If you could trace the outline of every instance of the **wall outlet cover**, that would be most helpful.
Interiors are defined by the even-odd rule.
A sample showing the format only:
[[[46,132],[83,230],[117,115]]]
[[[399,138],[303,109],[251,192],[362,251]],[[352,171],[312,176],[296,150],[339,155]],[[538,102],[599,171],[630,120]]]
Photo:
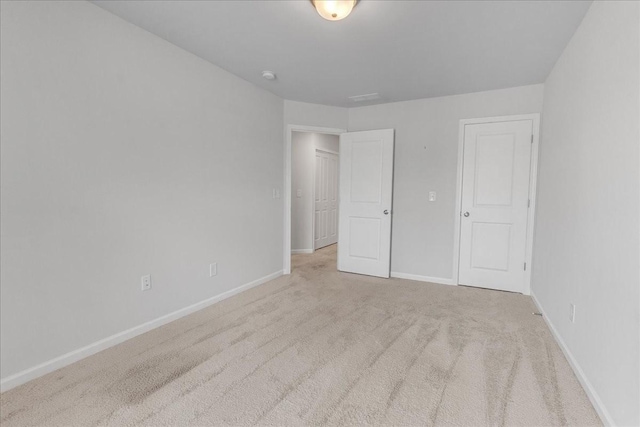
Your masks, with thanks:
[[[141,289],[142,291],[146,291],[151,289],[151,277],[150,275],[146,275],[141,277]]]

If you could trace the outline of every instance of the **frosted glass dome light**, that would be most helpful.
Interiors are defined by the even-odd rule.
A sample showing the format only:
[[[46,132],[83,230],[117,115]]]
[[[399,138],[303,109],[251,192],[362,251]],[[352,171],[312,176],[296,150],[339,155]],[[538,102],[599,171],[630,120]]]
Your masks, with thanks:
[[[357,2],[357,0],[311,0],[319,15],[328,20],[333,21],[337,21],[346,18],[351,13]]]

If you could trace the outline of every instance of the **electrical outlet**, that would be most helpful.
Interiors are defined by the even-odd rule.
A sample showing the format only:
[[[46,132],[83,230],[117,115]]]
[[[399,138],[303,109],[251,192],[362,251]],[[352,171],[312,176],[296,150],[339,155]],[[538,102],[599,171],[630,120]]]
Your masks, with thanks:
[[[217,263],[211,263],[210,266],[210,277],[216,276],[217,274]]]
[[[146,291],[151,289],[151,277],[150,275],[146,275],[141,277],[141,289],[142,291]]]
[[[575,323],[575,316],[576,308],[575,304],[571,303],[570,306],[570,319],[571,323]]]
[[[297,194],[297,198],[301,198],[302,196],[302,189],[297,189],[296,196]]]

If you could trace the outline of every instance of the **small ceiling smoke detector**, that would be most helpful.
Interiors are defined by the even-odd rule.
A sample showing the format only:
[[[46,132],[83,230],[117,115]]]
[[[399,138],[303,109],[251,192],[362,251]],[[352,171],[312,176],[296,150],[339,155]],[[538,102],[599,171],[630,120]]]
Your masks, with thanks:
[[[379,94],[377,93],[369,93],[371,94],[358,95],[354,96],[350,96],[349,99],[354,102],[362,102],[376,100],[381,98]]]
[[[266,70],[262,72],[262,77],[268,80],[274,80],[276,77],[275,73],[274,73],[271,71]]]

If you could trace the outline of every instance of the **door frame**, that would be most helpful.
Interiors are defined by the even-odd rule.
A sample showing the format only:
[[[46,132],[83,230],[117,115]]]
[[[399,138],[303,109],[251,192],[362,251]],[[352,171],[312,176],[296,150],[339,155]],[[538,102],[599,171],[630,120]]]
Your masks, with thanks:
[[[531,295],[531,278],[533,245],[536,205],[536,192],[538,169],[538,160],[540,129],[540,113],[530,114],[464,119],[459,120],[459,133],[456,190],[456,206],[454,216],[454,229],[453,284],[459,285],[460,236],[461,226],[462,185],[464,150],[465,125],[527,120],[531,120],[533,139],[531,155],[531,167],[529,189],[530,206],[528,210],[525,256],[525,262],[527,266],[525,274],[525,281],[522,294]]]
[[[292,142],[292,132],[296,132],[319,133],[337,135],[347,132],[347,129],[321,127],[298,125],[290,125],[286,126],[285,151],[285,160],[284,189],[284,219],[283,242],[283,275],[291,274],[291,216],[292,196],[291,192],[292,178],[292,164],[291,160]]]
[[[311,194],[312,196],[312,218],[311,237],[312,247],[310,253],[314,253],[316,249],[315,248],[315,195],[315,191],[316,167],[316,163],[314,160],[313,173],[314,179],[314,183]],[[335,155],[338,157],[338,163],[339,161],[339,152],[334,151],[320,148],[314,147],[314,156],[319,151]],[[339,190],[339,168],[338,170],[338,192]],[[339,202],[338,204],[338,212],[339,210]]]

